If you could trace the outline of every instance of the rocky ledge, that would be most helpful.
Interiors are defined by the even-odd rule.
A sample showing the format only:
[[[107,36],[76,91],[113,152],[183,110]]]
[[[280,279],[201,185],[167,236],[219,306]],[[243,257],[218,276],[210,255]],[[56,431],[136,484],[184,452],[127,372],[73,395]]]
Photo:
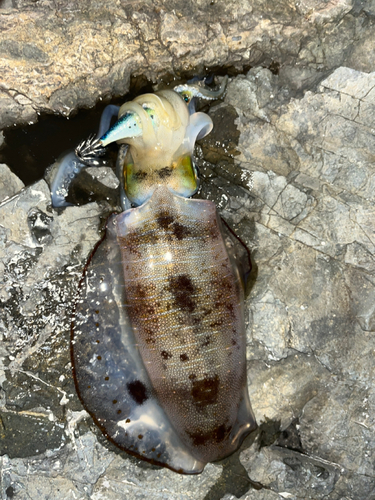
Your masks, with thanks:
[[[40,113],[51,112],[69,115],[79,107],[91,107],[99,100],[125,94],[129,88],[131,76],[141,76],[154,82],[163,76],[166,80],[202,73],[207,68],[228,67],[239,70],[247,67],[261,65],[279,73],[281,82],[295,89],[306,90],[338,66],[347,66],[362,71],[371,71],[374,66],[374,3],[370,0],[313,0],[297,2],[254,0],[147,0],[136,2],[121,0],[108,0],[104,3],[96,0],[0,0],[0,110],[0,128],[36,121]]]

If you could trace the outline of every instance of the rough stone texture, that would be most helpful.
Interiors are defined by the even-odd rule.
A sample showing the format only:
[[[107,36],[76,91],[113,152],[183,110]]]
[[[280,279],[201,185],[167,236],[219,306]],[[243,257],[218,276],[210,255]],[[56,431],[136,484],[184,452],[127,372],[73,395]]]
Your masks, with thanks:
[[[210,464],[206,473],[198,477],[186,477],[178,476],[170,471],[163,471],[162,475],[158,470],[142,469],[135,464],[121,458],[110,452],[98,443],[96,438],[91,432],[87,432],[69,446],[29,460],[26,469],[24,461],[17,459],[11,460],[3,458],[3,498],[41,499],[58,498],[69,500],[88,498],[92,500],[115,500],[122,498],[145,500],[156,494],[159,499],[174,499],[179,500],[203,498],[205,494],[218,477],[219,472],[217,467]],[[14,496],[9,495],[10,487]]]
[[[374,146],[375,73],[368,74],[342,67],[330,74],[317,88],[298,97],[282,78],[259,66],[230,81],[225,101],[209,110],[216,127],[197,149],[202,181],[201,196],[215,201],[225,217],[252,250],[253,268],[250,294],[246,302],[248,321],[248,369],[251,399],[260,429],[245,442],[238,453],[218,464],[209,465],[199,477],[185,477],[143,463],[117,450],[102,437],[82,408],[74,391],[69,362],[69,334],[70,314],[83,264],[99,236],[100,217],[109,211],[105,204],[95,203],[58,210],[51,209],[48,185],[42,180],[0,204],[0,274],[1,324],[0,416],[1,494],[3,499],[131,499],[274,500],[278,499],[375,500],[374,452],[375,399],[374,380],[375,271]]]
[[[239,115],[238,124],[240,131],[238,165],[253,170],[253,187],[250,200],[245,194],[232,218],[246,231],[249,219],[255,221],[247,242],[255,248],[253,254],[258,270],[257,280],[249,299],[251,333],[248,352],[251,395],[258,421],[265,419],[281,421],[281,430],[288,433],[293,421],[297,420],[299,450],[282,450],[274,446],[244,451],[240,458],[251,478],[287,498],[375,498],[375,482],[373,466],[374,361],[374,241],[375,219],[373,186],[374,182],[374,103],[375,73],[366,74],[342,67],[323,81],[316,92],[307,92],[302,99],[289,99],[278,78],[263,69],[255,68],[245,77],[239,77],[230,84],[226,101],[234,105]],[[243,100],[255,103],[252,107],[239,104]],[[245,91],[249,99],[242,99]]]
[[[24,186],[23,182],[14,174],[11,171],[6,164],[0,164],[0,179],[2,180],[2,184],[0,184],[0,203],[6,198],[12,196],[22,189]]]
[[[155,496],[163,500],[175,499],[178,500],[188,500],[203,499],[215,482],[220,476],[220,467],[210,464],[204,472],[204,473],[198,476],[176,476],[173,472],[165,470],[158,470],[142,469],[133,463],[124,469],[124,460],[116,458],[107,469],[105,475],[97,482],[90,498],[93,500],[100,500],[105,499],[112,500],[116,500],[120,498],[130,498],[140,500],[147,500],[151,497]]]
[[[372,0],[315,0],[306,2],[231,0],[147,0],[140,2],[128,2],[124,0],[109,0],[104,3],[93,0],[60,0],[56,3],[45,0],[1,0],[0,5],[0,109],[0,127],[35,121],[40,112],[51,111],[69,115],[75,108],[91,106],[100,98],[123,94],[128,90],[131,75],[143,75],[153,81],[167,74],[176,75],[201,72],[205,67],[263,65],[280,71],[280,79],[292,88],[306,89],[321,79],[333,68],[344,65],[363,71],[370,71],[374,66],[374,6]]]

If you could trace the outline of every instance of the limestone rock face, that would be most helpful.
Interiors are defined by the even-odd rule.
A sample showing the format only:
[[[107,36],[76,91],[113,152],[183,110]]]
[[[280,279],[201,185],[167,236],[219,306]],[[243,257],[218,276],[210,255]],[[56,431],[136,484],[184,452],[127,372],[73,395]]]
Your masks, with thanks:
[[[305,89],[321,79],[333,68],[346,65],[358,70],[369,71],[374,67],[374,55],[373,2],[352,0],[295,2],[256,0],[252,1],[226,0],[147,0],[142,3],[110,0],[104,3],[93,0],[61,0],[57,2],[26,0],[1,0],[0,5],[0,127],[35,121],[40,112],[53,112],[68,115],[77,107],[91,107],[98,99],[124,94],[128,89],[131,75],[143,75],[153,81],[167,74],[200,73],[206,68],[225,66],[243,67],[261,65],[280,71],[280,79],[295,89]]]

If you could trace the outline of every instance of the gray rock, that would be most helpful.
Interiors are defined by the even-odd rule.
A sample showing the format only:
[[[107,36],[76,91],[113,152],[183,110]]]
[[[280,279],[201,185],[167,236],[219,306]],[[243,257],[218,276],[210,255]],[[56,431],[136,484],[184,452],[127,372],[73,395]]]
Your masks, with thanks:
[[[24,184],[16,175],[12,173],[8,166],[4,164],[0,164],[0,177],[2,181],[0,188],[0,204],[7,198],[11,197],[23,188]]]
[[[280,500],[280,496],[276,493],[272,491],[268,490],[263,490],[259,491],[251,491],[248,493],[240,497],[240,500]],[[239,498],[238,497],[228,494],[221,499],[224,500],[236,500]]]
[[[204,473],[198,476],[181,476],[167,470],[157,470],[143,469],[134,464],[128,464],[123,459],[115,458],[107,469],[105,475],[98,482],[90,498],[93,500],[99,500],[103,498],[110,500],[116,500],[120,498],[125,498],[141,500],[148,500],[152,494],[163,500],[175,499],[178,500],[203,500],[210,489],[220,477],[221,467],[209,464]]]
[[[366,119],[361,118],[362,112],[373,107],[374,74],[365,74],[346,68],[340,68],[322,82],[317,92],[307,92],[303,98],[282,103],[276,111],[272,100],[265,107],[245,108],[242,114],[239,97],[245,85],[256,104],[259,91],[251,76],[233,81],[228,91],[228,98],[238,111],[241,134],[239,144],[242,154],[234,160],[253,171],[256,222],[253,234],[254,258],[258,268],[257,281],[251,293],[249,309],[252,340],[248,349],[252,397],[258,421],[279,420],[283,432],[296,417],[302,454],[272,446],[242,453],[241,460],[253,480],[261,483],[286,498],[372,498],[375,486],[371,463],[373,441],[371,437],[374,365],[373,361],[374,343],[371,333],[373,329],[374,299],[373,235],[375,224],[373,197],[374,170],[372,161],[374,116],[366,113]],[[329,474],[329,482],[322,484],[314,474],[315,467],[334,467]],[[243,207],[232,217],[243,227],[251,214]],[[270,74],[265,89],[276,94],[279,88],[276,80]],[[300,465],[291,467],[286,458],[288,454]],[[273,79],[273,90],[268,90]]]
[[[248,375],[252,403],[260,429],[246,440],[238,453],[218,464],[210,464],[199,477],[185,477],[147,465],[119,451],[104,439],[83,410],[73,387],[69,357],[70,312],[84,262],[100,235],[100,215],[108,213],[108,207],[97,203],[57,210],[51,209],[49,189],[44,180],[28,187],[0,205],[0,294],[2,306],[0,355],[2,359],[0,381],[2,498],[107,498],[224,499],[261,500],[290,499],[367,500],[375,497],[375,482],[373,473],[375,396],[373,355],[375,348],[373,334],[375,320],[373,152],[374,148],[374,75],[340,67],[303,95],[297,95],[283,75],[278,76],[263,68],[257,67],[231,80],[224,103],[212,107],[210,113],[216,125],[212,138],[203,141],[197,151],[202,180],[201,196],[214,200],[243,241],[252,249],[253,269],[246,306]],[[323,30],[328,14],[347,23],[349,3],[316,5],[315,11],[298,10]],[[176,24],[186,29],[183,16],[165,15],[162,29],[174,54],[184,57],[189,35],[178,44],[172,32]],[[140,12],[138,20],[145,37],[152,37],[152,26]],[[195,37],[203,37],[198,24],[192,31]]]
[[[306,456],[298,452],[285,448],[271,446],[259,449],[259,445],[251,447],[241,454],[241,461],[250,472],[252,478],[274,492],[278,493],[279,497],[294,500],[301,498],[307,499],[326,498],[331,494],[342,471],[338,465],[327,461]]]
[[[95,179],[99,181],[105,186],[112,189],[117,189],[120,183],[118,179],[115,175],[112,169],[108,167],[101,167],[100,169],[95,167],[86,168],[86,172]]]

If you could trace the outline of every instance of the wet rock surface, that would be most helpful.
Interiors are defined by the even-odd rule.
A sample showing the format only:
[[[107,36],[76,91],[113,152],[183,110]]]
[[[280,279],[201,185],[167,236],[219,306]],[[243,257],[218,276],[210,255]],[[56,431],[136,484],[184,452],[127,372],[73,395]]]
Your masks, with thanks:
[[[208,465],[199,477],[184,477],[150,465],[122,453],[105,440],[83,409],[74,391],[69,354],[70,316],[84,263],[98,239],[109,209],[107,201],[53,210],[48,186],[43,180],[15,194],[13,184],[3,181],[10,197],[0,203],[0,256],[1,344],[0,441],[2,498],[110,499],[127,498],[203,499],[208,500],[340,499],[366,500],[375,498],[375,480],[373,472],[375,395],[374,382],[375,224],[374,193],[374,112],[375,73],[365,73],[342,67],[331,73],[317,88],[297,97],[280,77],[258,66],[230,81],[224,102],[214,104],[209,111],[215,124],[214,132],[198,145],[197,156],[203,182],[199,196],[215,201],[222,214],[252,251],[253,269],[250,294],[247,299],[248,373],[252,403],[260,429],[246,440],[236,454],[219,463]],[[103,200],[116,185],[112,176],[103,191]],[[100,182],[103,171],[86,173]],[[10,173],[2,168],[2,180]]]
[[[0,128],[37,120],[38,114],[47,111],[69,115],[75,108],[92,106],[99,100],[128,92],[131,75],[142,75],[152,81],[168,74],[174,76],[202,73],[207,68],[227,66],[239,69],[244,67],[262,65],[280,73],[280,79],[293,89],[306,89],[326,76],[329,71],[341,65],[364,71],[371,71],[374,65],[374,9],[372,1],[341,0],[337,1],[279,2],[224,0],[203,1],[158,0],[135,2],[111,0],[104,3],[93,0],[61,0],[57,2],[26,0],[1,0],[0,5],[0,58],[1,62],[0,89]]]
[[[77,198],[96,202],[55,211],[51,206],[49,189],[44,180],[26,188],[6,167],[0,164],[0,455],[1,499],[68,499],[135,498],[255,500],[295,499],[364,500],[375,498],[374,455],[374,247],[374,74],[365,73],[374,69],[374,9],[372,1],[279,3],[223,1],[205,2],[148,1],[140,3],[113,2],[0,0],[0,128],[35,121],[44,111],[69,115],[77,109],[128,92],[132,75],[155,81],[163,77],[191,76],[219,66],[238,70],[254,65],[251,71],[230,81],[225,101],[209,109],[216,128],[196,149],[203,183],[199,196],[213,200],[252,252],[254,268],[247,302],[249,379],[252,403],[261,429],[245,441],[240,451],[218,464],[210,464],[199,477],[185,477],[145,464],[115,449],[92,423],[75,394],[69,355],[70,316],[83,265],[99,237],[110,207],[118,204],[115,181],[100,187],[102,173],[85,173],[76,190]]]

